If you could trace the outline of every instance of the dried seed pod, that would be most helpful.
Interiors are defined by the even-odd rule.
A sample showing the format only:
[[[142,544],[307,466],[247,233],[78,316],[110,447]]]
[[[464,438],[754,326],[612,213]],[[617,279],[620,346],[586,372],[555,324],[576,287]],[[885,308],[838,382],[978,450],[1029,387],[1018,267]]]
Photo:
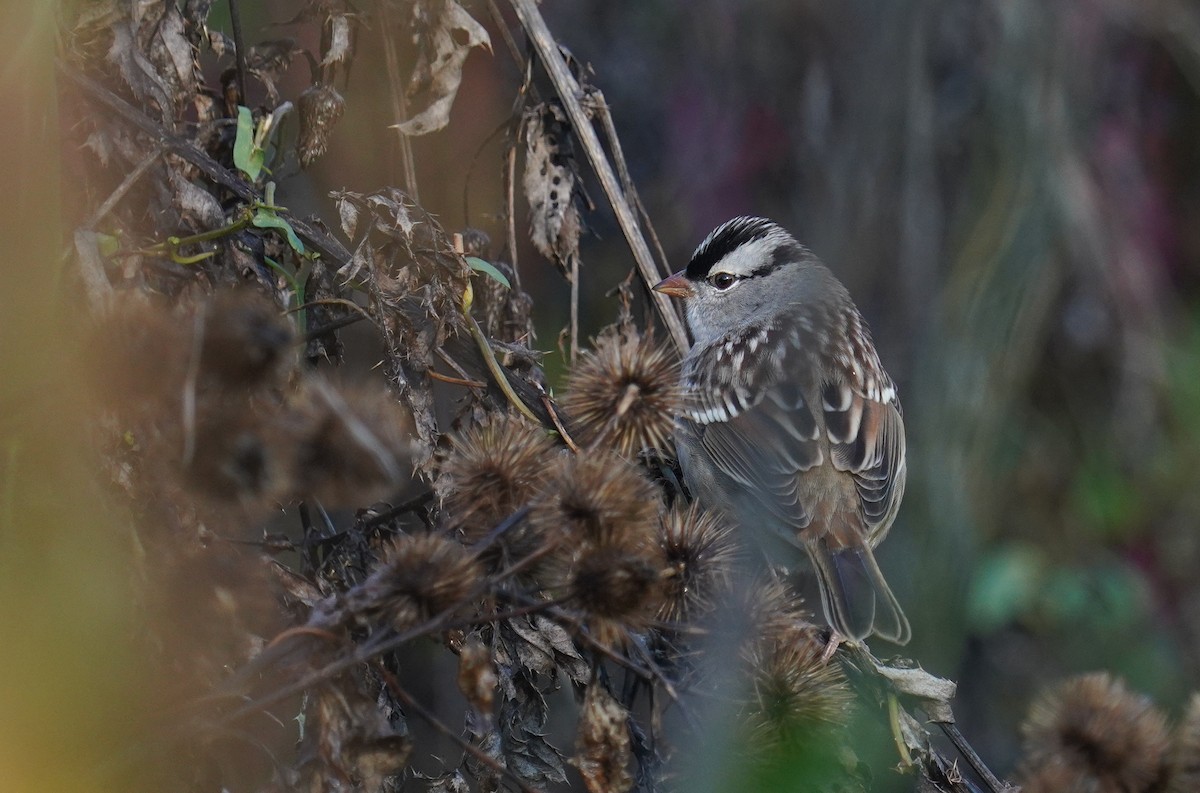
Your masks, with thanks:
[[[250,289],[238,289],[221,292],[201,308],[203,312],[200,372],[222,386],[252,388],[274,381],[285,371],[294,338],[291,325],[285,320],[277,306],[262,295]]]
[[[673,509],[661,516],[659,527],[659,543],[666,566],[663,599],[658,616],[666,620],[680,620],[711,609],[714,597],[729,590],[736,547],[731,530],[718,513],[703,511],[694,503],[685,510]]]
[[[738,593],[741,604],[738,608],[738,613],[748,615],[750,623],[746,628],[745,635],[763,637],[787,635],[796,630],[803,630],[815,634],[819,629],[811,620],[812,614],[803,608],[803,600],[788,583],[773,574],[769,573],[759,577],[747,588]]]
[[[469,704],[480,714],[490,715],[498,680],[490,650],[476,635],[472,635],[463,644],[459,653],[458,686]]]
[[[279,421],[283,430],[294,435],[296,452],[293,462],[295,495],[299,498],[316,497],[328,505],[358,505],[385,496],[410,476],[413,450],[413,424],[410,414],[382,387],[359,386],[338,388],[316,378],[309,380],[290,411]]]
[[[628,457],[645,448],[665,448],[682,401],[677,360],[670,348],[656,343],[652,336],[643,336],[631,328],[611,328],[596,339],[593,350],[582,354],[571,373],[562,405],[572,419],[572,428],[579,441],[588,446],[602,446]]]
[[[798,627],[754,642],[746,653],[753,680],[752,697],[746,713],[753,734],[765,745],[802,740],[846,723],[850,715],[853,695],[839,664],[822,657],[825,648],[812,631]]]
[[[441,498],[448,523],[462,532],[469,542],[477,541],[515,511],[531,502],[538,492],[556,458],[555,445],[542,429],[511,413],[490,416],[483,422],[452,437],[450,448],[440,462],[435,488]],[[518,532],[510,532],[505,541],[515,540]]]
[[[1200,693],[1194,693],[1182,718],[1174,732],[1169,771],[1170,777],[1166,793],[1189,793],[1200,789]]]
[[[587,543],[599,546],[645,549],[656,545],[659,495],[653,485],[631,464],[612,453],[596,453],[560,458],[529,519],[543,536],[576,545]]]
[[[523,179],[524,192],[530,208],[530,239],[541,254],[555,263],[564,275],[570,275],[570,262],[578,256],[579,240],[583,225],[580,209],[580,194],[576,175],[570,125],[565,111],[557,101],[541,103],[526,115],[526,161]]]
[[[562,588],[570,606],[580,610],[595,639],[605,644],[616,644],[624,640],[629,633],[645,630],[661,602],[662,565],[659,556],[646,548],[616,547],[585,543],[561,574]]]
[[[326,84],[319,84],[308,87],[301,95],[298,101],[300,124],[297,147],[301,167],[306,169],[317,159],[325,154],[332,129],[344,114],[345,100],[333,86]]]
[[[589,793],[613,793],[631,790],[635,781],[629,771],[632,754],[628,725],[629,713],[601,684],[594,683],[588,687],[581,711],[579,729],[576,739],[576,754],[572,761],[579,770]]]
[[[386,551],[382,560],[363,584],[347,593],[343,603],[347,618],[365,622],[380,616],[398,629],[411,627],[459,605],[483,576],[483,572],[475,556],[457,541],[439,534],[403,535]]]
[[[1022,728],[1026,750],[1025,776],[1033,778],[1044,768],[1057,766],[1066,774],[1074,774],[1078,787],[1090,783],[1099,789],[1136,792],[1154,789],[1163,779],[1168,736],[1165,718],[1146,697],[1128,690],[1122,682],[1105,673],[1093,673],[1073,678],[1041,694],[1033,704]]]

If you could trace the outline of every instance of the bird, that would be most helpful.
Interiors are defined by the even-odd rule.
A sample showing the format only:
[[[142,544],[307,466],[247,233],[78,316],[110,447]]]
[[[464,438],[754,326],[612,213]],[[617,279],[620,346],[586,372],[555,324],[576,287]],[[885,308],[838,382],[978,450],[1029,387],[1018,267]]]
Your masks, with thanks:
[[[742,531],[778,533],[805,550],[815,571],[827,624],[843,639],[858,643],[873,635],[903,646],[911,637],[910,624],[881,571],[873,552],[895,521],[906,483],[906,445],[902,410],[894,382],[882,366],[866,324],[846,288],[817,257],[777,223],[764,218],[742,216],[719,225],[699,244],[686,267],[653,286],[656,291],[681,300],[692,344],[680,364],[684,403],[675,423],[675,444],[684,482],[701,505],[723,511]]]

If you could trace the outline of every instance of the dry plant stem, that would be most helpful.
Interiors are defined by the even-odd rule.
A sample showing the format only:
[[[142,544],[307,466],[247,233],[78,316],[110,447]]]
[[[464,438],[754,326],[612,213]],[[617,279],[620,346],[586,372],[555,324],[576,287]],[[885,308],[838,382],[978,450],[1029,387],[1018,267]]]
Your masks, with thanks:
[[[246,202],[263,202],[264,197],[237,174],[225,168],[190,141],[173,135],[162,126],[91,78],[59,63],[59,71],[80,89],[90,99],[107,108],[135,128],[154,139],[163,148],[169,150],[199,169],[212,180]],[[286,220],[301,239],[338,268],[350,262],[350,254],[340,242],[319,229],[282,209],[276,208],[277,214]]]
[[[520,398],[513,390],[502,367],[496,360],[487,338],[473,316],[466,313],[465,317],[485,363],[497,385],[509,401],[524,416],[536,424],[541,424],[540,420]]]
[[[113,191],[88,219],[82,224],[83,228],[91,230],[108,214],[141,177],[158,159],[161,155],[163,150],[161,146],[156,147],[133,168]]]
[[[574,366],[577,357],[578,349],[579,315],[579,255],[574,255],[571,259],[570,282],[571,280],[570,331],[569,360],[570,365]]]
[[[399,125],[408,120],[406,96],[401,81],[395,44],[392,37],[392,27],[388,0],[379,0],[375,3],[380,22],[380,33],[384,48],[390,98],[392,105],[393,124],[395,125],[401,157],[405,190],[414,203],[419,203],[416,179],[414,158],[410,138],[399,129]]]
[[[1014,789],[996,777],[962,734],[955,723],[938,723],[945,735],[952,741],[956,748],[976,773],[981,777],[992,793],[1008,793]]]
[[[565,65],[557,45],[537,7],[536,0],[509,0],[534,47],[568,114],[573,128],[607,196],[637,263],[640,274],[648,288],[660,280],[657,266],[648,248],[635,215],[618,182],[617,177],[603,150],[597,135],[580,101],[581,88]],[[686,330],[669,297],[652,291],[651,297],[678,350],[682,352],[688,347]]]
[[[670,265],[650,218],[633,183],[607,103],[602,92],[594,90],[595,100],[592,107],[599,118],[620,179],[627,198],[636,210],[641,219],[641,223],[653,246],[661,268],[658,272],[665,276],[672,272]]]
[[[555,428],[564,442],[572,452],[578,454],[581,450],[566,430],[559,417],[556,409],[548,394],[543,392],[541,395],[542,402]]]
[[[449,728],[431,712],[423,706],[402,687],[394,675],[381,663],[376,663],[375,667],[391,692],[402,703],[436,730],[444,734],[470,755],[496,773],[508,778],[524,793],[538,793],[538,789],[529,786],[508,768],[502,765],[485,752]]]
[[[431,379],[450,384],[473,388],[486,388],[486,383],[478,381],[450,376],[439,373],[433,370],[429,370],[428,374]]]
[[[239,8],[237,0],[228,0],[228,4],[231,25],[235,46],[236,70],[240,104],[248,105],[246,74],[247,70],[246,54],[242,32]]]

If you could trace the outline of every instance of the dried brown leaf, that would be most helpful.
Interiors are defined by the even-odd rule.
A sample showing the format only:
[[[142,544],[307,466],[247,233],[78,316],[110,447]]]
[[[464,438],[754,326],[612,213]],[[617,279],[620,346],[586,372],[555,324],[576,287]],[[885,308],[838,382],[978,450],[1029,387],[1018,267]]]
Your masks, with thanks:
[[[624,793],[632,788],[633,778],[629,771],[631,755],[629,731],[627,727],[628,713],[603,686],[594,683],[588,689],[581,712],[579,729],[576,741],[576,755],[571,761],[579,770],[589,793]]]
[[[548,102],[537,106],[528,114],[525,127],[526,153],[523,187],[530,210],[530,239],[542,255],[554,262],[564,274],[570,272],[570,262],[577,256],[582,225],[570,125],[563,109],[557,102]]]
[[[449,123],[449,114],[461,82],[463,65],[472,48],[482,46],[491,51],[490,39],[486,30],[453,0],[426,0],[413,5],[419,23],[428,20],[426,35],[416,37],[421,49],[409,91],[426,90],[430,97],[429,106],[408,120],[395,126],[404,134],[412,136],[423,135],[443,128]]]

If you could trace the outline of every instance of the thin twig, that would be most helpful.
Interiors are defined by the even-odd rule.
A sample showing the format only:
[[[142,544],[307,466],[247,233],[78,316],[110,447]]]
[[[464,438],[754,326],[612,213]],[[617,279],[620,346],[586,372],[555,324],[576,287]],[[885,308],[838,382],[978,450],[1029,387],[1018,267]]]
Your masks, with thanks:
[[[515,392],[510,384],[504,371],[496,359],[487,338],[473,316],[466,313],[465,317],[472,335],[475,340],[486,365],[492,375],[494,380],[509,401],[523,415],[536,424],[541,424],[540,420]]]
[[[105,200],[81,226],[86,229],[91,230],[108,214],[148,169],[156,162],[163,152],[162,147],[156,147],[137,164]]]
[[[448,737],[467,753],[496,773],[509,778],[523,793],[539,793],[538,789],[531,787],[510,769],[502,765],[481,749],[452,730],[407,692],[392,673],[381,663],[376,663],[375,668],[380,674],[391,693],[407,707],[438,731]]]
[[[246,75],[247,71],[247,62],[238,4],[237,0],[228,0],[228,5],[232,30],[235,46],[236,71],[239,96],[239,103],[248,106],[247,85]]]
[[[402,85],[396,49],[394,41],[388,0],[378,0],[376,6],[380,21],[380,32],[384,48],[390,98],[392,106],[393,126],[396,130],[398,138],[405,191],[415,203],[419,203],[413,152],[410,138],[400,129],[400,125],[408,120],[406,95]]]
[[[1006,793],[1012,790],[1010,786],[1000,780],[990,769],[966,739],[954,723],[938,723],[945,735],[950,738],[956,748],[976,773],[981,777],[992,793]]]
[[[455,377],[439,373],[434,370],[430,369],[427,373],[431,379],[450,384],[473,388],[486,388],[487,384],[480,381]]]
[[[649,288],[660,279],[658,269],[644,239],[636,217],[619,184],[617,178],[586,112],[580,102],[581,88],[564,63],[557,44],[538,9],[535,0],[509,0],[531,41],[567,112],[575,132],[607,196],[636,261],[644,282]],[[667,296],[653,291],[651,297],[678,350],[683,351],[688,347],[686,332],[679,315]]]
[[[573,453],[579,454],[580,448],[574,441],[563,425],[551,400],[548,393],[542,390],[541,395],[542,402],[551,420],[563,441]]]

